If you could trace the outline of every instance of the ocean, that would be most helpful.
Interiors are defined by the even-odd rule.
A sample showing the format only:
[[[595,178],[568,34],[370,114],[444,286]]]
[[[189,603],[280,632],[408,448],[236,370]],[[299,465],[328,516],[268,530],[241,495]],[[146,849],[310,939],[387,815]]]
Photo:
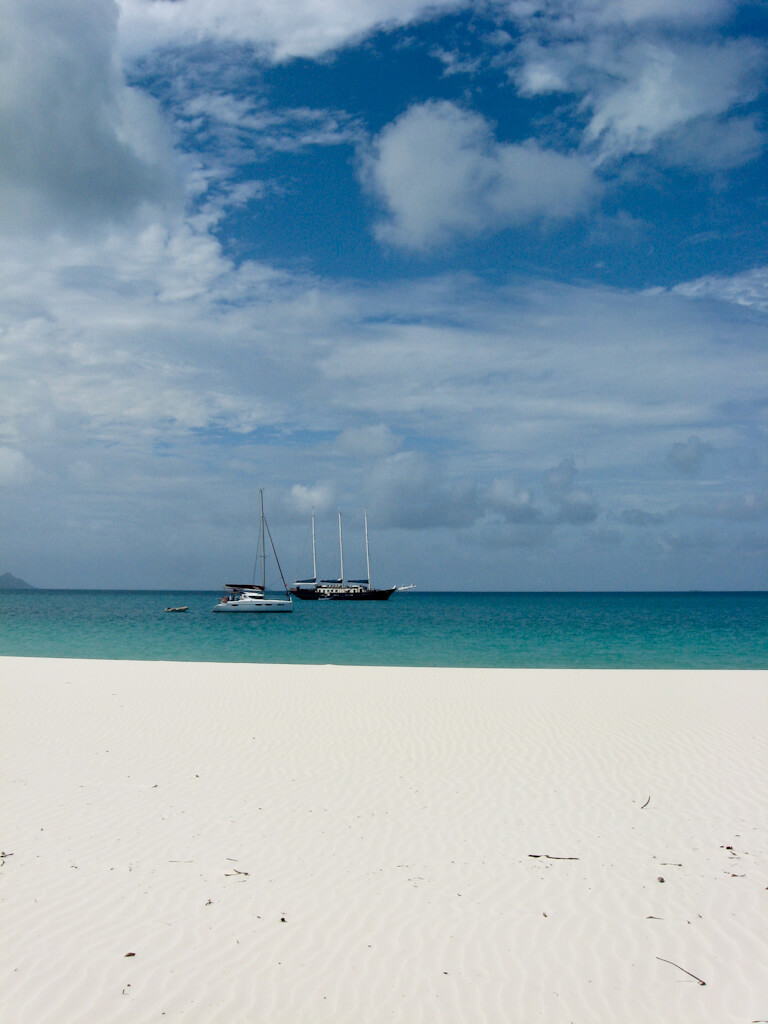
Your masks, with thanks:
[[[539,668],[768,669],[768,593],[456,593],[410,592],[393,595],[388,602],[304,602],[294,599],[293,614],[212,615],[219,593],[167,591],[0,590],[0,656],[306,664]],[[165,614],[165,606],[189,605],[187,613]]]

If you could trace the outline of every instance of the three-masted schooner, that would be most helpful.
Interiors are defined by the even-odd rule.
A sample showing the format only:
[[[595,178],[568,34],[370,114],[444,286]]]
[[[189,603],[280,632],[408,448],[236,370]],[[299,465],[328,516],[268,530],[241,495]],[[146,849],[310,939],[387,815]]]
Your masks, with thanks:
[[[367,510],[364,510],[364,518],[367,579],[345,580],[344,573],[342,527],[341,511],[339,509],[338,518],[340,568],[339,578],[318,580],[317,573],[315,534],[315,517],[313,512],[312,522],[313,578],[296,581],[293,587],[289,587],[289,593],[303,600],[387,600],[397,589],[405,589],[394,586],[386,588],[377,588],[372,585],[371,576]]]

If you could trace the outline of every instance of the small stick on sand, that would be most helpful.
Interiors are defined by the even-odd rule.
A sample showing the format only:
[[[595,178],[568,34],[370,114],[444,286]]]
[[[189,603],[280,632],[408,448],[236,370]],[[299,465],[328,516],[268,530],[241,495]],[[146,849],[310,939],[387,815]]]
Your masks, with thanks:
[[[646,801],[641,807],[641,809],[643,809],[649,805],[651,797],[650,794]]]
[[[527,855],[532,858],[543,858],[555,860],[579,860],[579,857],[568,856],[564,856],[533,854]]]
[[[693,978],[697,981],[699,985],[704,986],[706,985],[706,982],[701,979],[672,961],[657,956],[656,959],[670,964],[676,967]]]

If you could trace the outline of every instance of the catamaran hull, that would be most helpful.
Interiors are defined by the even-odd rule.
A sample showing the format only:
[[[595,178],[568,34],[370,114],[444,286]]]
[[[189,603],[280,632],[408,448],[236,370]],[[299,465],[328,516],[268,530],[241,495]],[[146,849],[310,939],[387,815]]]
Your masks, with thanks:
[[[369,601],[376,600],[380,601],[387,600],[397,588],[378,589],[349,593],[336,593],[313,589],[291,588],[290,593],[302,600]]]
[[[221,602],[211,609],[215,612],[240,613],[292,612],[292,601],[265,599],[260,601],[251,601],[245,600]]]

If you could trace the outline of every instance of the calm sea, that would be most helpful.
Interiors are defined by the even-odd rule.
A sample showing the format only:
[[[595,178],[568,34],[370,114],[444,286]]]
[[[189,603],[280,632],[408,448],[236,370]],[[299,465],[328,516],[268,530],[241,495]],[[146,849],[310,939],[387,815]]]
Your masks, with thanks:
[[[480,667],[709,668],[768,669],[768,593],[403,593],[383,603],[295,602],[292,615],[213,615],[217,592],[38,590],[0,592],[0,655],[145,660]],[[165,614],[165,606],[189,605],[188,613]]]

